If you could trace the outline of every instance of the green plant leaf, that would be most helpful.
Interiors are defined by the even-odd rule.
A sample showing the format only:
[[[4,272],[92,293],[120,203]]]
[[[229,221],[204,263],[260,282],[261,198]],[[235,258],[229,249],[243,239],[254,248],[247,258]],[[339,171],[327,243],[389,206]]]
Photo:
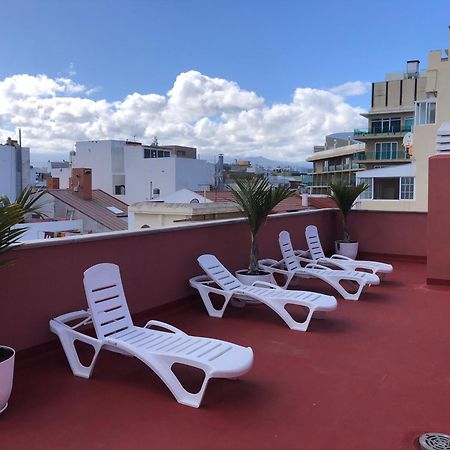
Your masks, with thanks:
[[[329,184],[330,192],[329,197],[334,200],[341,213],[344,231],[344,242],[350,242],[350,237],[348,229],[347,218],[357,198],[369,187],[367,184],[363,183],[356,185],[348,185],[342,181],[337,181]]]
[[[247,219],[249,224],[252,238],[252,242],[250,254],[250,258],[249,273],[258,273],[258,247],[256,241],[257,233],[269,214],[281,201],[294,195],[296,191],[292,191],[289,187],[281,186],[274,188],[267,177],[262,175],[254,175],[249,177],[232,178],[237,187],[227,187],[233,194],[233,201],[239,208]]]

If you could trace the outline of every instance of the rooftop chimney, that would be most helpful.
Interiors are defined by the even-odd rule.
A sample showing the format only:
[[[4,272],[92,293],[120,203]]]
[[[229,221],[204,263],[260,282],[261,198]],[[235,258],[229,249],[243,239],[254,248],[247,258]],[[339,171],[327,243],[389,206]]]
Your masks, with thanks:
[[[59,180],[60,182],[59,178],[49,177],[46,180],[46,185],[47,189],[59,189],[60,187]]]
[[[420,61],[418,60],[411,60],[407,61],[407,78],[417,78],[419,75],[419,67]]]
[[[72,168],[72,176],[69,181],[69,187],[76,195],[85,200],[92,200],[92,170],[89,168]]]

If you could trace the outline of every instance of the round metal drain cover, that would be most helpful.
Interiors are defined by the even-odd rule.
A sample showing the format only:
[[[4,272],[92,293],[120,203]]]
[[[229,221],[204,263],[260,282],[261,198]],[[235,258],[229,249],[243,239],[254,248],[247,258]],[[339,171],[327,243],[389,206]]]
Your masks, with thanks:
[[[427,433],[419,437],[419,442],[422,450],[450,450],[450,436],[445,434],[437,433]]]

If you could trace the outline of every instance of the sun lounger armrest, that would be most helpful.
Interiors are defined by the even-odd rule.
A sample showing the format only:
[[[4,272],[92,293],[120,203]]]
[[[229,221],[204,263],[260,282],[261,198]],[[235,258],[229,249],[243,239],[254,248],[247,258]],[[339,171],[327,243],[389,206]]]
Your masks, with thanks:
[[[289,271],[285,269],[280,267],[280,263],[282,263],[282,262],[271,259],[265,259],[259,261],[259,266],[261,270],[267,270],[273,273],[277,273],[285,275],[285,274],[289,273]]]
[[[256,281],[250,286],[257,287],[262,287],[276,289],[280,289],[279,286],[273,284],[268,282],[262,281]]]
[[[90,314],[83,310],[73,312],[62,315],[50,320],[50,327],[51,331],[55,333],[61,337],[63,333],[69,333],[75,339],[86,343],[91,345],[96,349],[101,347],[101,343],[99,339],[95,338],[83,333],[81,333],[75,330],[75,327],[81,325],[79,324],[74,327],[69,326],[66,322],[82,319],[86,319],[90,318]],[[81,324],[85,323],[87,321],[83,321]]]
[[[154,326],[162,328],[177,334],[181,334],[185,335],[187,334],[183,331],[173,326],[166,323],[155,320],[149,320],[151,321],[147,322],[144,328],[150,328]]]
[[[294,252],[295,256],[300,257],[309,257],[310,255],[310,254],[309,250],[294,250]]]
[[[309,262],[305,267],[305,268],[318,269],[329,271],[333,271],[330,268],[325,266],[318,263],[313,262]]]
[[[329,258],[332,259],[343,260],[350,261],[354,261],[354,260],[350,258],[343,255],[335,254],[334,254]]]
[[[68,313],[58,316],[55,318],[53,320],[62,324],[66,325],[66,322],[73,321],[73,320],[86,319],[90,317],[90,313],[84,310],[81,310],[77,311]]]
[[[261,264],[267,267],[271,267],[276,265],[279,264],[279,261],[272,259],[263,259],[258,261],[258,264],[261,265]]]

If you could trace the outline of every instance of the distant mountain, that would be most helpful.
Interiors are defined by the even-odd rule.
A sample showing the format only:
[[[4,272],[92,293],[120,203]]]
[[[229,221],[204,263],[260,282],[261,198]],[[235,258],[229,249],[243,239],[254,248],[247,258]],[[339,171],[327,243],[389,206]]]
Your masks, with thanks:
[[[306,171],[312,168],[312,164],[305,162],[281,161],[273,160],[263,157],[246,157],[244,156],[237,159],[243,160],[247,160],[251,162],[252,166],[259,165],[267,168],[284,167],[289,167],[294,170],[302,171]],[[234,162],[236,158],[231,159],[225,157],[225,162]]]

